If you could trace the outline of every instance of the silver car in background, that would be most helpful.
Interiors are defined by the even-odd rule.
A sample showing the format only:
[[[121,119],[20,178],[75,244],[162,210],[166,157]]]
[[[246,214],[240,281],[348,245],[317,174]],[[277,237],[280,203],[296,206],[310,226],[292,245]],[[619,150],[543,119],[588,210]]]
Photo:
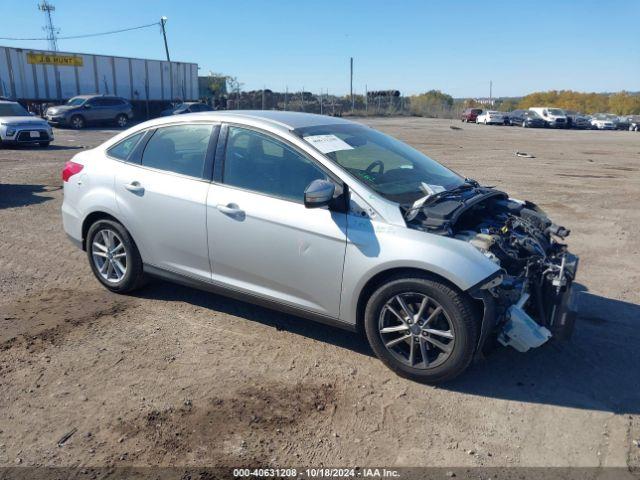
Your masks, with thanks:
[[[47,122],[40,118],[33,116],[20,104],[12,101],[0,100],[0,146],[5,145],[36,145],[46,147],[54,140],[53,130]]]
[[[464,371],[486,346],[496,342],[524,351],[542,344],[553,335],[561,338],[570,334],[573,324],[571,290],[578,259],[569,253],[563,241],[569,231],[551,222],[537,206],[460,176],[407,145],[366,126],[338,118],[301,113],[266,111],[193,113],[163,118],[137,125],[96,148],[78,153],[64,168],[63,224],[68,236],[85,251],[96,278],[109,290],[125,294],[141,286],[148,275],[239,298],[354,331],[363,331],[377,357],[400,375],[431,383],[449,380]]]

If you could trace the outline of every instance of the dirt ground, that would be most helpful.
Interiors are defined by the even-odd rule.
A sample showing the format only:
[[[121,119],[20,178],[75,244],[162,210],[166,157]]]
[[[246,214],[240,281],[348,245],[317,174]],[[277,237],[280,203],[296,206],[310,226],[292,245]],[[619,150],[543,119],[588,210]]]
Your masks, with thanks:
[[[55,144],[49,149],[0,149],[0,465],[103,466],[107,465],[244,466],[585,466],[640,467],[640,290],[640,134],[630,132],[560,131],[469,125],[446,120],[384,118],[364,121],[405,141],[466,176],[538,203],[559,223],[571,228],[570,249],[581,257],[579,276],[579,318],[573,340],[565,345],[549,344],[526,354],[501,348],[450,385],[434,388],[398,378],[373,357],[367,345],[357,335],[187,288],[156,282],[132,296],[111,295],[92,277],[85,255],[67,241],[60,222],[62,164],[82,148],[97,145],[114,134],[115,130],[57,131]],[[515,150],[534,154],[534,159],[515,157]]]

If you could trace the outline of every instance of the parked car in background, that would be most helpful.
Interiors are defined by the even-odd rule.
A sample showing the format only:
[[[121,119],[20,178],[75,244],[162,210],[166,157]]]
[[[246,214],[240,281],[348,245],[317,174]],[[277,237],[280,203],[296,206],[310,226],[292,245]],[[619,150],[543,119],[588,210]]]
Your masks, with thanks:
[[[614,114],[615,119],[614,121],[617,130],[628,130],[631,122],[629,116],[615,116]]]
[[[209,105],[201,102],[186,102],[180,104],[176,106],[165,110],[161,112],[161,116],[177,115],[182,114],[202,112],[209,111],[214,111]]]
[[[589,115],[585,115],[575,111],[566,110],[565,113],[567,117],[567,128],[586,129],[591,128],[591,118]]]
[[[0,100],[0,146],[12,144],[31,145],[38,145],[46,148],[54,138],[52,127],[46,121],[31,114],[17,102]]]
[[[599,113],[592,116],[591,120],[591,124],[593,128],[600,130],[614,130],[617,128],[617,124],[615,120],[613,115],[603,113]]]
[[[562,109],[549,107],[533,107],[528,109],[535,112],[545,121],[547,127],[554,128],[567,128],[567,118],[565,113]]]
[[[125,128],[133,118],[133,109],[131,104],[125,99],[120,97],[107,95],[81,95],[69,99],[66,104],[50,107],[45,112],[45,117],[50,124],[64,126],[69,126],[76,129],[80,129],[89,125],[104,124],[108,123],[117,125],[118,127]]]
[[[634,115],[629,117],[629,131],[636,131],[636,132],[640,131],[640,115]]]
[[[481,114],[482,114],[483,110],[479,108],[466,108],[462,114],[461,118],[462,122],[476,122],[477,116]]]
[[[147,274],[267,306],[354,331],[364,331],[373,351],[387,366],[402,376],[430,383],[446,381],[465,371],[486,343],[494,341],[522,352],[541,345],[553,336],[565,339],[573,328],[575,314],[571,289],[579,261],[558,238],[565,238],[570,231],[552,222],[536,204],[509,198],[508,194],[461,176],[404,143],[364,125],[334,117],[283,111],[228,111],[165,117],[140,124],[97,147],[77,154],[64,166],[62,218],[66,234],[83,250],[97,282],[120,295],[139,288]]]
[[[510,113],[508,112],[498,112],[503,118],[503,124],[506,125],[511,125],[510,120]]]
[[[481,123],[486,125],[491,124],[504,124],[504,117],[502,113],[497,111],[486,111],[476,117],[476,123]]]
[[[510,124],[527,128],[541,128],[546,126],[545,121],[536,113],[532,111],[528,110],[521,110],[516,110],[509,113],[510,119]]]

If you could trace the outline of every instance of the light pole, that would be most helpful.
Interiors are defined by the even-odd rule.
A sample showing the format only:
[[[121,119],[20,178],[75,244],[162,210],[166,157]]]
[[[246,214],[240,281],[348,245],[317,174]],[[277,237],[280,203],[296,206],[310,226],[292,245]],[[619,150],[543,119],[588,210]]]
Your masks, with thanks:
[[[166,16],[162,16],[160,20],[161,27],[164,40],[165,51],[166,53],[167,61],[170,62],[170,58],[167,40],[166,34],[166,30],[165,26],[168,19]]]

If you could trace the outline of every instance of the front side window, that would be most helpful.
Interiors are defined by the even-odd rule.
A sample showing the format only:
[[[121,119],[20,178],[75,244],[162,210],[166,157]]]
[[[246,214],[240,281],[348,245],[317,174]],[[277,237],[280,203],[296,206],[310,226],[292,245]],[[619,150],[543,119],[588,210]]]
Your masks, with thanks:
[[[251,130],[229,126],[223,170],[223,183],[228,185],[298,202],[304,202],[304,190],[314,180],[327,178],[326,174],[309,159],[289,146],[268,136]]]
[[[210,124],[189,124],[159,128],[153,135],[147,144],[143,152],[141,164],[149,167],[199,178],[203,176],[205,160],[212,131],[214,126]]]
[[[67,105],[74,106],[79,106],[85,103],[86,99],[87,98],[78,97],[74,97],[69,100],[68,99]]]
[[[463,184],[464,179],[452,171],[406,144],[371,128],[355,124],[332,124],[328,125],[308,127],[295,130],[297,134],[329,158],[359,179],[365,184],[384,197],[402,204],[411,203],[425,195],[423,184],[427,184],[434,192],[452,188]]]
[[[127,160],[144,134],[146,132],[140,132],[125,139],[120,142],[108,150],[108,154],[112,157],[122,160]]]

